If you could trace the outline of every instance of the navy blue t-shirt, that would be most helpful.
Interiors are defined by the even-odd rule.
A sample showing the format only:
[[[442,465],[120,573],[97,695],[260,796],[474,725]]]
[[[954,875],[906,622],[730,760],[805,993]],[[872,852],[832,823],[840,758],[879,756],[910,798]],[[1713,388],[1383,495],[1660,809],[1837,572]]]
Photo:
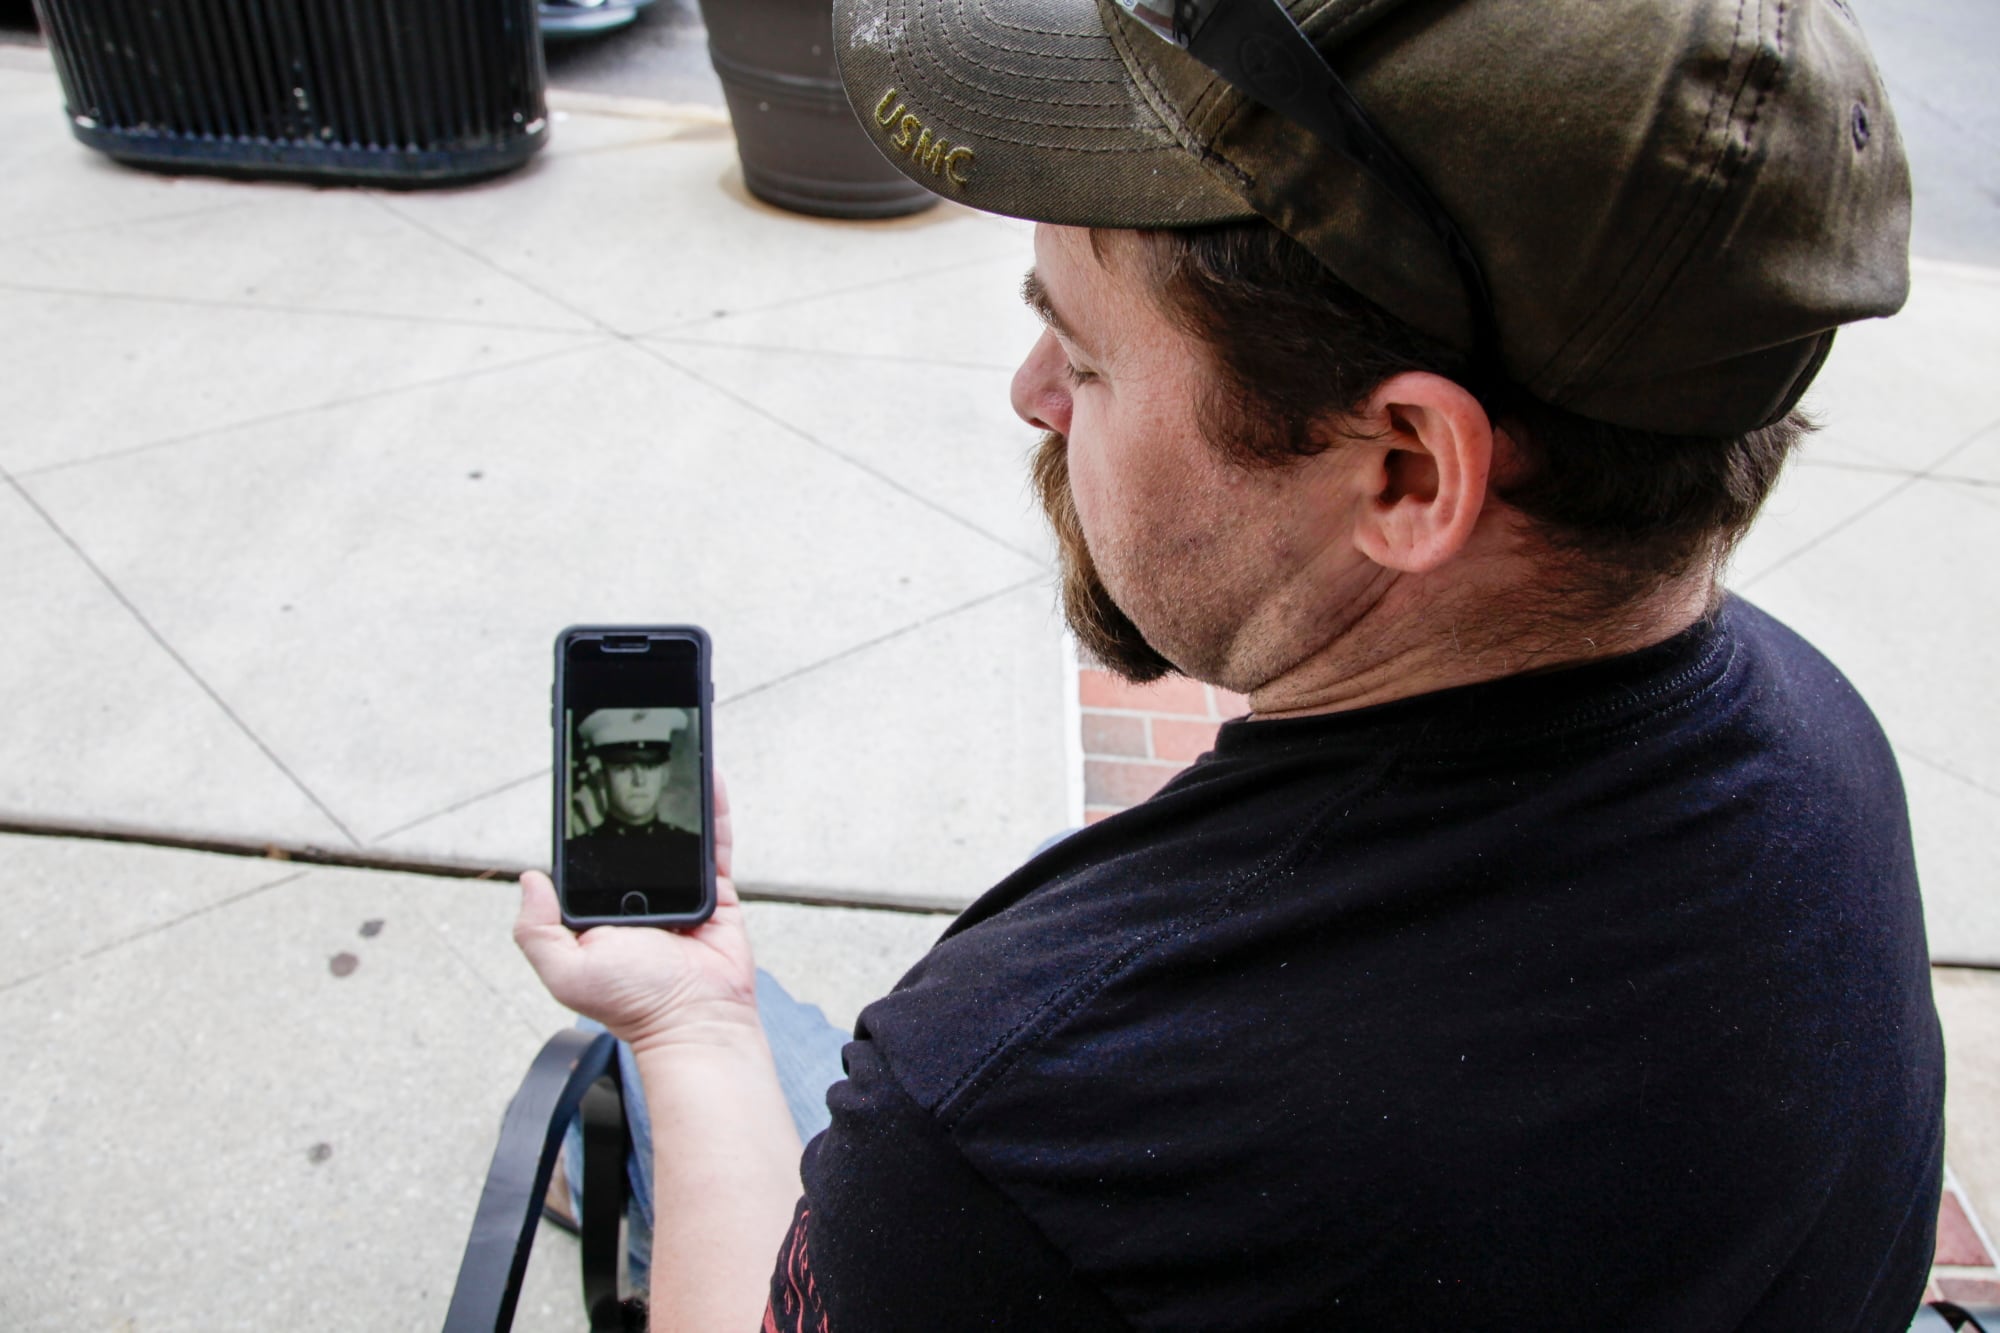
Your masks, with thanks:
[[[1225,724],[1213,751],[1144,805],[1084,830],[1035,858],[971,907],[895,989],[862,1013],[828,1129],[806,1149],[800,1210],[775,1274],[767,1329],[1144,1329],[1903,1330],[1919,1299],[1931,1255],[1942,1160],[1942,1055],[1901,784],[1885,737],[1848,682],[1807,644],[1750,605],[1732,600],[1716,619],[1634,655],[1323,716]]]

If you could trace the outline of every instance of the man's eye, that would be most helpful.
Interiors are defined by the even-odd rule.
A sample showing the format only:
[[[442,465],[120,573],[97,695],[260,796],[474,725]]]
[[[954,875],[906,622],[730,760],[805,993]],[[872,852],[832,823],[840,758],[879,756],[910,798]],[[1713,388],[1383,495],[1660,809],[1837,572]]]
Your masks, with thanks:
[[[1074,388],[1097,378],[1096,372],[1081,369],[1065,361],[1064,368],[1065,376]]]

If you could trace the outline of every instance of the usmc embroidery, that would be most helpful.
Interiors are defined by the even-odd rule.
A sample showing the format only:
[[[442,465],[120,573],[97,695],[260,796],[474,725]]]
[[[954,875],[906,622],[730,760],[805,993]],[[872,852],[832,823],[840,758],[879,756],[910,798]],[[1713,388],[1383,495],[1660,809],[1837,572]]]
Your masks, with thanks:
[[[875,122],[887,132],[890,146],[897,151],[909,155],[918,166],[959,186],[970,184],[969,171],[975,159],[975,150],[962,146],[955,146],[937,136],[899,101],[894,88],[889,88],[874,110]]]

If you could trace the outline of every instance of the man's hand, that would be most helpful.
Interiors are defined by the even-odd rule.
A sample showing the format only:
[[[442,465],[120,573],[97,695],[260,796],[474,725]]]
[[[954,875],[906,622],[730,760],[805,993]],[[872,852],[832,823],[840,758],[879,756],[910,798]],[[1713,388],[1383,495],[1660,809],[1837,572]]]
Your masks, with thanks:
[[[694,1330],[756,1329],[767,1299],[772,1259],[786,1233],[801,1186],[797,1172],[800,1144],[757,1016],[753,962],[732,880],[732,840],[726,795],[718,778],[714,819],[719,904],[712,919],[692,931],[600,925],[577,936],[562,924],[551,881],[539,872],[525,875],[515,940],[555,999],[601,1022],[634,1048],[654,1135],[655,1226],[652,1277],[652,1327]]]
[[[733,844],[726,792],[718,775],[715,785],[714,838],[718,876],[718,904],[712,919],[690,931],[645,927],[598,926],[577,935],[562,923],[552,882],[538,871],[522,875],[522,905],[514,930],[514,939],[554,998],[578,1013],[596,1019],[638,1051],[681,1043],[730,1043],[757,1029],[754,964],[732,878]]]

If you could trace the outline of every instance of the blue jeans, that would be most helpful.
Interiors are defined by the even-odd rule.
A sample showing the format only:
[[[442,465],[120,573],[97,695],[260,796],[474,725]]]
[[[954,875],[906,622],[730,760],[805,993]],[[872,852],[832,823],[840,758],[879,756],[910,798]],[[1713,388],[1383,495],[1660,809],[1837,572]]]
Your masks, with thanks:
[[[768,972],[756,971],[756,993],[759,1012],[786,1101],[802,1142],[825,1130],[831,1118],[826,1103],[826,1089],[844,1077],[840,1051],[851,1035],[831,1024],[817,1006],[795,1000]],[[632,1049],[621,1041],[617,1048],[630,1143],[627,1166],[632,1198],[627,1211],[627,1269],[631,1287],[641,1290],[647,1287],[654,1216],[652,1129]],[[564,1163],[572,1199],[581,1207],[582,1133],[574,1121],[566,1133]],[[605,1030],[590,1019],[580,1019],[579,1028],[597,1033]]]

